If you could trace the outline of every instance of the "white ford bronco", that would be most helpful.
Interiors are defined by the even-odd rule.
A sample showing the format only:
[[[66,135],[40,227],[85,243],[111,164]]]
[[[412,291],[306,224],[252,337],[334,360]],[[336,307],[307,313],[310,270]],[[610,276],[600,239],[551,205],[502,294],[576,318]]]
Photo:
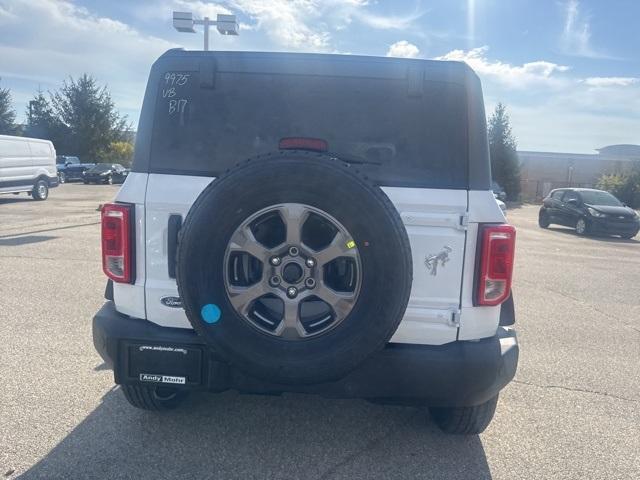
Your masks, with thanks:
[[[176,407],[190,391],[233,391],[272,394],[296,392],[426,406],[435,422],[446,432],[468,434],[482,433],[492,419],[500,390],[514,377],[518,358],[511,287],[515,234],[493,197],[481,84],[472,70],[464,63],[333,55],[169,50],[152,67],[141,114],[132,170],[113,203],[102,208],[102,260],[107,277],[106,302],[93,319],[93,341],[132,406],[155,410]]]

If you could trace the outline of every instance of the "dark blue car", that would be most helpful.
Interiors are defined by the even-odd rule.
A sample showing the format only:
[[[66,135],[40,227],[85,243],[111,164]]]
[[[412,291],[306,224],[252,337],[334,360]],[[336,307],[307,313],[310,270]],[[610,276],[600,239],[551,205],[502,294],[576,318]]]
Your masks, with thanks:
[[[94,163],[81,163],[79,158],[76,156],[70,156],[60,155],[56,157],[56,164],[59,181],[62,184],[69,181],[82,180],[84,171],[94,166]]]
[[[597,234],[610,235],[617,235],[629,239],[637,235],[640,229],[640,218],[635,211],[621,202],[613,195],[604,191],[580,188],[564,188],[551,191],[545,199],[539,213],[539,227],[548,228],[550,224],[557,224],[575,228],[579,235]]]

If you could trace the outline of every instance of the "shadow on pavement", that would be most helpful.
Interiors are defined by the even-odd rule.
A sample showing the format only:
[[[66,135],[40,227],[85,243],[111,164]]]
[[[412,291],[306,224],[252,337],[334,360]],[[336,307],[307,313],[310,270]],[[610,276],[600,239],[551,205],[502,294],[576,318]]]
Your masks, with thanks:
[[[0,205],[5,204],[17,203],[28,202],[36,202],[31,196],[31,194],[26,195],[22,193],[20,194],[4,194],[0,195]]]
[[[43,458],[19,478],[25,479],[40,478],[242,478],[322,479],[337,478],[465,478],[484,479],[491,478],[480,437],[447,436],[439,432],[423,410],[414,408],[381,406],[353,400],[329,400],[314,396],[288,395],[278,397],[226,394],[199,394],[189,399],[181,410],[159,413],[146,412],[130,408],[117,388],[106,393],[100,405]]]
[[[29,235],[25,236],[22,236],[10,238],[0,238],[0,247],[5,246],[18,246],[36,243],[39,243],[58,238],[54,236],[34,235]]]
[[[589,234],[589,235],[582,237],[602,242],[609,243],[621,243],[636,244],[640,243],[640,241],[633,239],[625,239],[625,238],[600,235]],[[567,227],[550,226],[548,229],[550,231],[577,236],[579,236],[573,228]]]

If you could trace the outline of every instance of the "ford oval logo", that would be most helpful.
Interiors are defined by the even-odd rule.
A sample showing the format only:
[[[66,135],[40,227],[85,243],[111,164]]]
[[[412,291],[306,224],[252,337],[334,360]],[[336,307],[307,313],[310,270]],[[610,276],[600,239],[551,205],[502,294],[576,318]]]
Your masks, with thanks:
[[[182,301],[180,297],[172,296],[165,296],[160,299],[161,303],[166,306],[172,308],[182,308]]]

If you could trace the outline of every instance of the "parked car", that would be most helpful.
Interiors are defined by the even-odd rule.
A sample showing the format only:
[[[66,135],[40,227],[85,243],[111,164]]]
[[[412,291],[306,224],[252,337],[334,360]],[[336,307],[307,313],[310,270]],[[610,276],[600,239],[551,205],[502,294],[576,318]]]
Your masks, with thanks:
[[[539,213],[539,226],[546,229],[552,224],[556,224],[573,227],[579,235],[597,234],[616,235],[629,239],[637,235],[640,228],[640,218],[635,211],[621,202],[614,196],[608,192],[594,189],[572,188],[564,188],[551,191],[545,199]]]
[[[84,184],[95,183],[101,183],[108,184],[123,183],[127,176],[129,171],[119,164],[98,163],[94,166],[84,171],[82,177]]]
[[[234,390],[253,393],[305,392],[337,397],[409,402],[429,407],[435,423],[448,433],[476,434],[484,430],[493,417],[500,391],[515,376],[518,354],[511,283],[516,230],[506,223],[492,192],[483,99],[479,78],[465,63],[333,55],[236,52],[190,52],[171,49],[152,67],[140,119],[133,170],[113,202],[102,207],[102,262],[107,281],[106,302],[93,319],[93,342],[131,406],[154,411],[178,406],[189,392]]]
[[[64,183],[76,180],[82,180],[84,171],[96,165],[93,163],[81,163],[79,158],[75,156],[60,155],[56,157],[58,176],[60,183]]]
[[[55,160],[56,154],[54,146],[50,141],[32,138],[0,135],[0,193],[12,193],[17,194],[23,192],[30,193],[35,200],[44,200],[48,198],[50,188],[58,187],[58,180]]]

